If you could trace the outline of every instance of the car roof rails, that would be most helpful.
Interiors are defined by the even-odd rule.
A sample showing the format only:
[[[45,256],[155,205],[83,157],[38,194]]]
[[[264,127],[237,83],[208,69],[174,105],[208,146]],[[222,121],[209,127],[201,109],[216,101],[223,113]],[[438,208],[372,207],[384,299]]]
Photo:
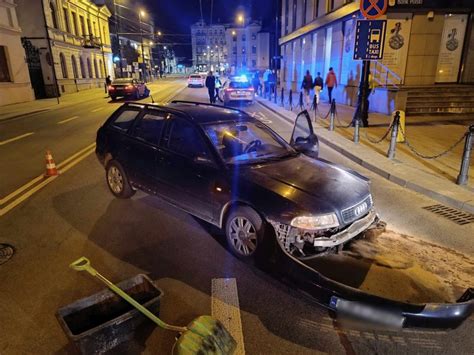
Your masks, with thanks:
[[[186,104],[200,106],[209,106],[223,109],[227,109],[239,112],[244,114],[249,115],[248,113],[242,110],[235,108],[213,104],[200,102],[191,101],[183,100],[174,100],[170,102],[174,104]]]

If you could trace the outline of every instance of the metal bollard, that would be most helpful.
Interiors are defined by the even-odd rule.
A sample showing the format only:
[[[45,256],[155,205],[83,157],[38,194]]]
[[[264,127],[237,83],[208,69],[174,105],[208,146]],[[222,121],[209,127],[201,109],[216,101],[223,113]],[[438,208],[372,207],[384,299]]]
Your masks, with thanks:
[[[459,174],[456,181],[457,185],[466,185],[469,177],[468,172],[469,174],[469,168],[474,137],[474,125],[470,125],[468,133],[467,131],[465,142],[462,160]]]
[[[302,109],[303,109],[303,94],[304,93],[300,92],[299,99],[299,108]]]
[[[313,98],[313,102],[314,118],[315,123],[317,120],[317,105],[318,107],[316,96],[315,94]]]
[[[277,101],[277,88],[275,84],[274,91],[274,102],[276,105]]]
[[[334,121],[335,119],[336,103],[334,98],[331,103],[330,112],[330,120],[329,131],[334,131]]]
[[[293,108],[293,100],[292,96],[293,94],[292,89],[290,89],[289,94],[289,104],[291,112]]]
[[[359,138],[360,120],[357,118],[355,118],[354,127],[354,131],[353,142],[355,143],[359,143]]]
[[[284,106],[284,88],[281,88],[281,106],[285,107]]]
[[[389,159],[393,159],[395,156],[396,143],[397,139],[399,124],[400,116],[400,112],[396,110],[392,128],[390,144],[387,156]]]

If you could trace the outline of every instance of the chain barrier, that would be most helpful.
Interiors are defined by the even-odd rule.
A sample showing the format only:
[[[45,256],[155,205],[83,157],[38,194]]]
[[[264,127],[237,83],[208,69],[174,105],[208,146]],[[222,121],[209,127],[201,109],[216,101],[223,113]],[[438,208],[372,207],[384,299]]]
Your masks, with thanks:
[[[374,144],[378,144],[385,140],[391,131],[391,130],[393,127],[395,120],[392,120],[392,121],[387,130],[385,134],[379,139],[375,140],[369,137],[367,131],[365,131],[365,137],[370,143]]]
[[[468,133],[465,132],[459,139],[446,150],[438,154],[430,156],[420,153],[412,146],[408,140],[406,135],[403,129],[400,124],[399,128],[405,140],[405,142],[409,149],[417,156],[424,159],[430,160],[439,158],[444,156],[449,153],[457,147],[460,143],[464,141],[465,138]]]
[[[342,123],[338,116],[337,111],[337,107],[335,104],[334,108],[335,114],[336,119],[339,124],[340,125],[336,125],[337,128],[348,128],[352,125],[352,121],[347,124],[347,125]]]

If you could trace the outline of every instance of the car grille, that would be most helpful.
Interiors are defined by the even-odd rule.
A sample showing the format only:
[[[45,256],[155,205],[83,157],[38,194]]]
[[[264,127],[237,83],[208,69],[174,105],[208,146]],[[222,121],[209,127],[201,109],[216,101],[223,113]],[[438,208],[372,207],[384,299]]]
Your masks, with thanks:
[[[369,195],[362,201],[354,206],[353,206],[342,211],[342,216],[344,223],[349,223],[363,216],[371,209],[373,204],[372,197],[373,196]]]

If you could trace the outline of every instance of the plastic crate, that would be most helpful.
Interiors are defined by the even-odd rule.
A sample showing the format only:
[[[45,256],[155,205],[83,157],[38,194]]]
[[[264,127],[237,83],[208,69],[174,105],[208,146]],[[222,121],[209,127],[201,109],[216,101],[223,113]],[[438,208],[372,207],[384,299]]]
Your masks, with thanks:
[[[58,321],[69,339],[78,347],[82,354],[99,354],[107,351],[124,342],[133,339],[135,329],[147,318],[132,306],[109,289],[106,289],[91,296],[79,300],[58,310],[56,314]],[[160,300],[164,293],[145,275],[140,274],[132,278],[121,282],[116,285],[126,292],[141,304],[159,317]]]

